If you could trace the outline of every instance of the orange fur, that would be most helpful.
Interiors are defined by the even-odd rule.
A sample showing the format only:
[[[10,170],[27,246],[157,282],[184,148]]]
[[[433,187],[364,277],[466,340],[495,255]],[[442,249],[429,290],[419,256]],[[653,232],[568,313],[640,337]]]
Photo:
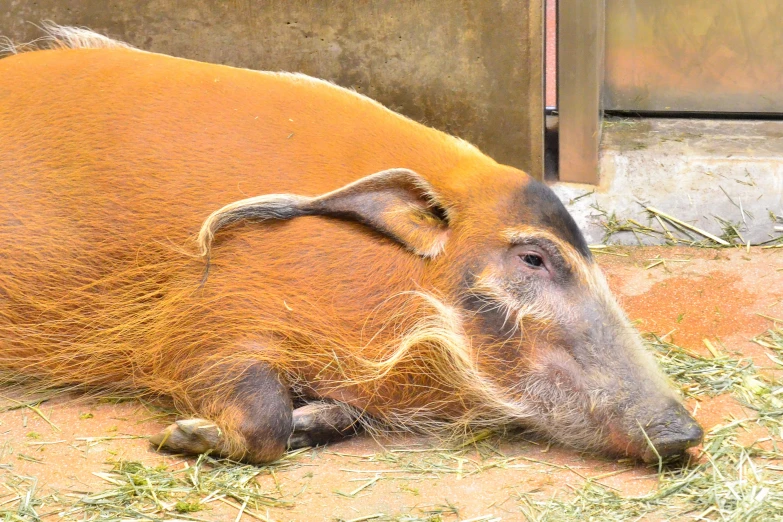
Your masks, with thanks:
[[[310,196],[326,193],[373,172],[398,165],[413,169],[436,187],[446,206],[458,208],[474,186],[492,180],[488,193],[527,182],[524,174],[498,164],[463,142],[406,119],[344,89],[299,76],[248,71],[121,49],[77,49],[27,53],[0,60],[0,76],[14,78],[0,111],[0,133],[11,138],[0,151],[2,207],[0,237],[5,265],[0,277],[0,338],[4,366],[34,375],[54,384],[78,383],[171,396],[183,411],[194,411],[193,392],[213,377],[213,368],[265,359],[293,383],[316,394],[341,399],[396,425],[416,411],[421,419],[457,418],[487,400],[460,385],[433,345],[415,345],[383,379],[372,369],[397,349],[400,337],[437,312],[414,292],[425,290],[450,302],[456,298],[452,273],[437,259],[427,260],[354,223],[310,216],[266,225],[235,225],[218,235],[209,280],[199,287],[203,267],[193,240],[204,219],[218,207],[252,195],[287,192]],[[469,249],[471,229],[461,229],[448,247]],[[489,407],[484,415],[495,420],[498,413]]]

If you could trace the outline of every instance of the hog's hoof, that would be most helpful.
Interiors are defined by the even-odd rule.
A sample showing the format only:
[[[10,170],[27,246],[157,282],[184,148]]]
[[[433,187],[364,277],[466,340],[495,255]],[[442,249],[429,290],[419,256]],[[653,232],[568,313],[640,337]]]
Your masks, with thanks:
[[[198,418],[179,420],[149,438],[150,443],[159,450],[163,449],[174,452],[192,454],[200,454],[218,448],[221,435],[220,429],[212,422]]]
[[[294,449],[321,445],[346,438],[356,434],[358,430],[357,419],[347,408],[339,404],[323,402],[314,402],[293,410],[293,429],[288,441],[288,449]]]

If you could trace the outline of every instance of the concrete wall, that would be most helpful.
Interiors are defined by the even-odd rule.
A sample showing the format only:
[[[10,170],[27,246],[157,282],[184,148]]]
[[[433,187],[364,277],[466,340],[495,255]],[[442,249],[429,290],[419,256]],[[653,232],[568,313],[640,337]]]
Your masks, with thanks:
[[[499,161],[540,176],[543,141],[542,34],[541,0],[526,2],[502,0],[420,0],[414,1],[362,0],[1,0],[0,33],[17,42],[31,41],[42,34],[31,22],[50,20],[58,24],[84,26],[143,49],[198,60],[264,70],[298,71],[351,87],[412,118],[468,140]]]

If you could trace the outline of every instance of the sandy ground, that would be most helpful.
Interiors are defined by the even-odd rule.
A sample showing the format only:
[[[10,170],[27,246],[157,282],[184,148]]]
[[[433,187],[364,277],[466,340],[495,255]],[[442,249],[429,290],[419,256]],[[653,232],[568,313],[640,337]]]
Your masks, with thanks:
[[[624,495],[644,494],[656,488],[656,470],[637,463],[609,460],[522,439],[483,443],[462,454],[439,451],[433,441],[413,436],[378,441],[365,436],[323,448],[309,450],[293,459],[291,465],[256,477],[260,484],[292,504],[288,507],[272,507],[253,518],[243,513],[242,520],[362,520],[371,515],[425,517],[430,513],[434,520],[491,520],[524,520],[525,498],[567,498],[590,477]],[[704,338],[724,352],[753,358],[756,366],[774,371],[764,349],[748,340],[771,327],[771,322],[758,314],[783,318],[783,249],[719,250],[651,247],[617,249],[618,255],[597,255],[611,286],[632,320],[636,320],[640,330],[665,334],[688,350],[708,355]],[[66,503],[111,486],[95,473],[111,470],[111,462],[124,459],[143,462],[148,465],[192,466],[193,459],[157,454],[142,437],[160,430],[167,422],[160,414],[136,402],[116,403],[59,398],[43,403],[39,409],[51,423],[30,408],[5,409],[14,402],[2,397],[0,413],[0,510],[14,510],[21,500],[15,498],[19,489],[8,488],[19,477],[35,477],[38,498],[55,492]],[[706,430],[732,419],[753,416],[731,397],[726,395],[686,403]],[[237,520],[238,510],[223,502],[211,502],[205,510],[190,514],[202,520]],[[65,509],[53,498],[35,509],[46,520],[70,519],[57,515]],[[751,442],[756,435],[750,431],[743,436]],[[662,258],[665,262],[646,268]]]

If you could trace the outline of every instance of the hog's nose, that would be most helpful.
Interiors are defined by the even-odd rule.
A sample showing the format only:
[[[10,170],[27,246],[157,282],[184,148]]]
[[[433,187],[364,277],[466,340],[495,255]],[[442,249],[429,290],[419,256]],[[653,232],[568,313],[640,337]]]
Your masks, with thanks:
[[[694,422],[693,423],[675,433],[671,433],[664,437],[660,437],[650,440],[655,448],[655,452],[650,448],[643,454],[643,460],[648,463],[653,462],[657,462],[659,456],[663,459],[680,455],[684,453],[688,448],[698,445],[703,440],[703,430],[699,425]]]
[[[702,441],[704,433],[701,427],[681,405],[677,404],[661,421],[645,430],[655,450],[648,448],[643,455],[643,461],[648,462],[656,462],[659,456],[663,458],[673,457],[682,454],[689,448],[697,445]]]

